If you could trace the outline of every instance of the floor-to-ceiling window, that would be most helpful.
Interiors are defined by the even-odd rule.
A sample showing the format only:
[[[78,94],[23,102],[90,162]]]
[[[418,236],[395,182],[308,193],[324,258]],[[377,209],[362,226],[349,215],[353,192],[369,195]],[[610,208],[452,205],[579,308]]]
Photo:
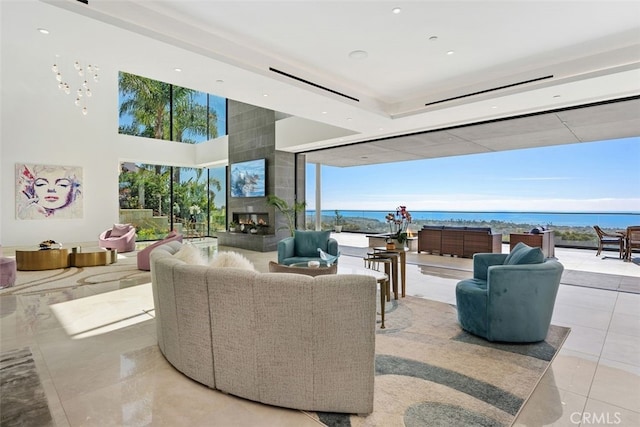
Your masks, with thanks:
[[[122,164],[119,182],[120,221],[135,224],[139,240],[151,240],[163,237],[171,228],[183,233],[188,237],[209,236],[213,231],[225,228],[225,195],[222,190],[226,188],[224,168],[193,168],[131,162]],[[218,96],[127,73],[119,72],[119,133],[136,136],[192,144],[197,144],[226,134],[226,120],[227,110],[226,99]]]
[[[190,168],[131,163],[122,163],[119,181],[120,222],[133,224],[137,228],[138,240],[153,240],[161,238],[173,229],[184,234],[188,237],[201,237],[210,235],[217,230],[225,230],[225,198],[222,189],[226,188],[223,170],[203,168]]]

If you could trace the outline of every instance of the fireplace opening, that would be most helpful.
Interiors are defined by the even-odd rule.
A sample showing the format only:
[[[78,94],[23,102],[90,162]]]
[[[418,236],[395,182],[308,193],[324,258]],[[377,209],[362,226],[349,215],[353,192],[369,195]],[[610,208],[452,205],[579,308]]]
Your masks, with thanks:
[[[252,229],[261,234],[270,234],[269,214],[265,212],[263,213],[246,213],[240,212],[232,214],[232,221],[236,223],[238,231],[246,233],[251,231]]]

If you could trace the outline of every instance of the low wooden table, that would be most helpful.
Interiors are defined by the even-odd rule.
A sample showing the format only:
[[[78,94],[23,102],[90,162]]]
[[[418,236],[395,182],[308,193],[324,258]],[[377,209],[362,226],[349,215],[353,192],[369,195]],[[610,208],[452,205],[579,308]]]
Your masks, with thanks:
[[[60,249],[16,250],[15,254],[17,266],[17,270],[30,271],[34,271],[56,269],[69,267],[69,253],[68,249]]]
[[[111,264],[117,262],[117,249],[107,249],[91,250],[84,252],[79,248],[74,247],[71,254],[69,254],[69,265],[75,267],[81,267],[102,266]]]

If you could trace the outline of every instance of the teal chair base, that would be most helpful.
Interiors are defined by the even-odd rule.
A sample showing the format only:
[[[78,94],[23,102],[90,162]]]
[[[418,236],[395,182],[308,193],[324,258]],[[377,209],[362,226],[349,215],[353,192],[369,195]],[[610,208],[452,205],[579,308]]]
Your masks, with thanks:
[[[544,340],[547,335],[563,269],[562,265],[557,261],[548,259],[541,263],[518,265],[503,265],[502,261],[506,258],[506,254],[474,254],[474,277],[459,282],[456,287],[456,299],[459,323],[464,330],[491,341],[518,343],[536,342]]]

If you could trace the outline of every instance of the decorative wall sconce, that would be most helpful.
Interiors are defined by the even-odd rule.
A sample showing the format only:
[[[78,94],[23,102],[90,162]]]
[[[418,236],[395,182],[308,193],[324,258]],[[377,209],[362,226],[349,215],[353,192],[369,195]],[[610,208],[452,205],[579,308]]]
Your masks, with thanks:
[[[89,82],[95,83],[99,82],[99,67],[95,65],[87,64],[84,68],[79,61],[75,61],[73,65],[74,70],[69,78],[63,76],[57,60],[52,66],[52,70],[58,83],[58,88],[68,95],[73,92],[75,98],[74,102],[76,106],[81,107],[81,111],[83,115],[88,115],[87,103],[87,99],[93,95]]]

